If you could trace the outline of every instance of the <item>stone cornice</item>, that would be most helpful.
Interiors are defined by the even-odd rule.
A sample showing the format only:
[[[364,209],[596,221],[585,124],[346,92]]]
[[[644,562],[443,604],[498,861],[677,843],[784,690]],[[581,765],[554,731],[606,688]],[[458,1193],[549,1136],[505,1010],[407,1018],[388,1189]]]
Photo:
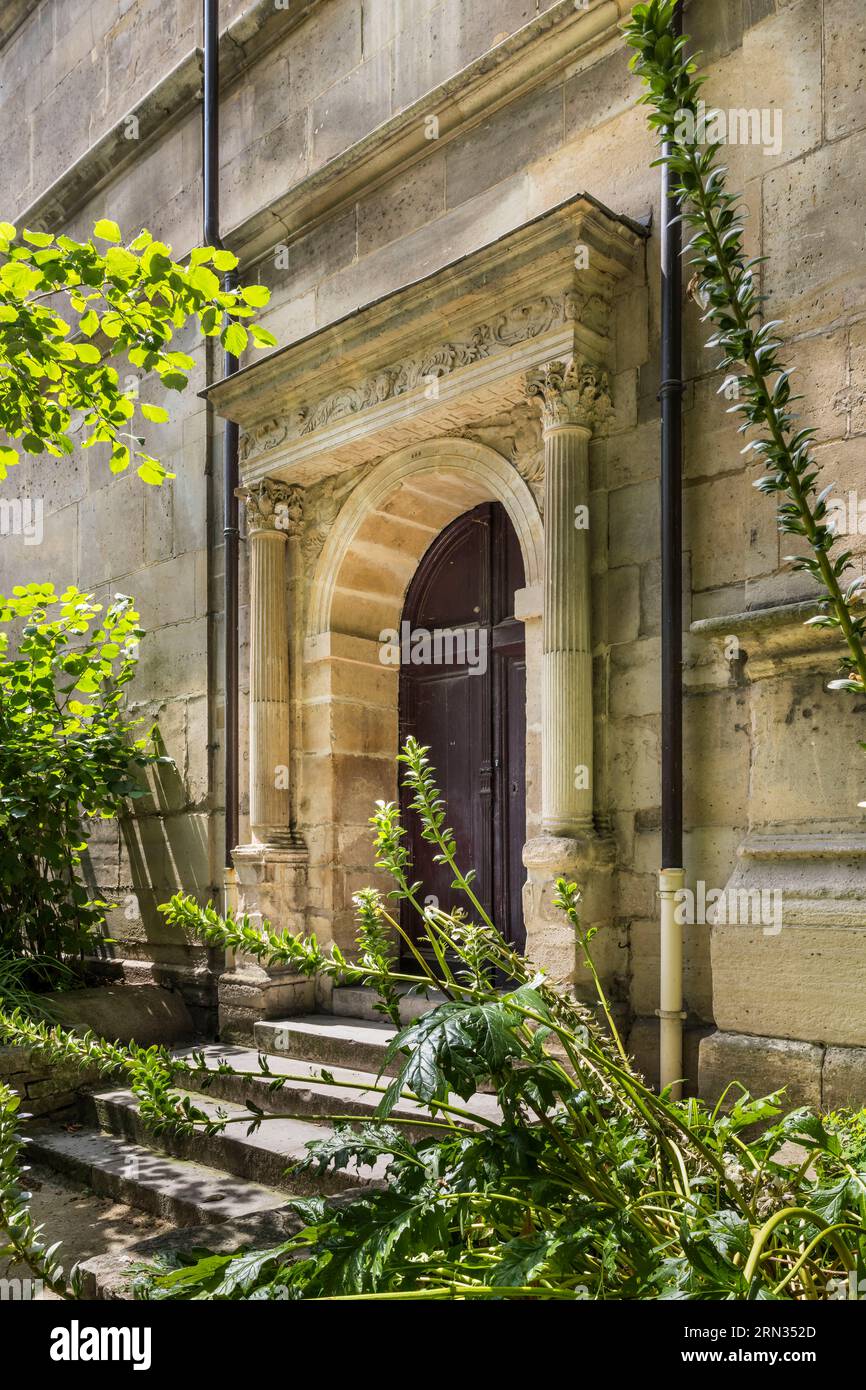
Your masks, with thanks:
[[[480,401],[495,410],[524,399],[526,373],[560,357],[595,363],[602,374],[612,359],[610,315],[615,282],[639,269],[642,235],[587,195],[580,195],[494,242],[272,354],[202,393],[221,414],[241,424],[244,477],[248,482],[279,469],[294,482],[310,482],[292,467],[318,453],[328,455],[334,471],[378,456],[372,443],[365,454],[363,441],[379,432],[392,449],[417,438],[461,428],[461,409],[478,411]],[[578,241],[589,250],[587,266],[575,266],[574,247]]]
[[[15,220],[23,226],[59,228],[68,223],[93,196],[139,159],[143,150],[159,140],[202,100],[203,51],[195,46],[132,107],[27,207],[17,214]],[[326,0],[310,0],[292,5],[289,10],[276,8],[273,0],[257,0],[220,35],[219,52],[221,84],[229,87],[258,56],[306,18],[310,10]],[[139,131],[137,139],[128,138],[131,127]]]
[[[617,38],[619,24],[637,0],[590,0],[590,9],[577,9],[573,0],[558,0],[549,9],[300,182],[279,199],[259,209],[223,235],[224,242],[249,266],[279,242],[313,225],[422,155],[430,147],[424,132],[425,116],[436,114],[443,142],[555,73],[587,61],[600,45]],[[49,187],[15,217],[22,225],[58,227],[70,221],[89,199],[137,159],[143,149],[163,137],[201,98],[202,51],[197,46]],[[287,10],[275,8],[274,0],[256,0],[220,37],[220,71],[224,88],[236,80],[253,61],[327,0],[297,0]],[[133,116],[142,135],[135,142],[126,137]]]
[[[704,650],[712,644],[721,650],[729,636],[736,637],[741,643],[743,658],[740,669],[746,680],[764,679],[795,670],[807,670],[826,673],[828,679],[835,675],[834,657],[841,656],[843,644],[839,632],[811,625],[807,621],[820,612],[819,600],[797,601],[739,613],[695,621],[690,626],[690,635],[699,639]],[[719,656],[711,663],[724,677],[719,681],[708,680],[707,684],[726,683],[731,664]],[[699,648],[695,655],[694,668],[707,667]],[[700,684],[692,675],[689,684]]]
[[[792,829],[789,834],[751,832],[737,849],[738,859],[797,860],[866,858],[866,833],[848,830],[833,832],[811,832]]]
[[[581,67],[604,42],[621,39],[619,25],[638,0],[589,0],[590,9],[578,9],[573,0],[556,0],[555,4],[461,70],[386,121],[271,204],[255,212],[228,232],[225,239],[244,264],[256,261],[278,242],[296,235],[389,178],[397,170],[430,152],[425,131],[426,117],[436,115],[441,144],[564,69]]]
[[[0,16],[0,50],[7,44],[30,14],[37,9],[42,0],[4,0]]]

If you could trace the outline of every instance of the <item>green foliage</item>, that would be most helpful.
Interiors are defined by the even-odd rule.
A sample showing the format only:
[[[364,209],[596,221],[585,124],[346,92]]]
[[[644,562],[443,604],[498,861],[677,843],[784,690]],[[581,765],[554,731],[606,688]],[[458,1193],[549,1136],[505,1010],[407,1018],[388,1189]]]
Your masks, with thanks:
[[[658,163],[667,165],[673,174],[673,195],[682,200],[684,223],[695,231],[688,245],[696,275],[698,300],[705,306],[705,319],[716,328],[708,343],[721,351],[720,369],[738,374],[739,398],[731,411],[742,416],[741,434],[754,433],[743,451],[767,469],[756,485],[763,493],[778,496],[779,531],[803,538],[811,553],[788,557],[793,568],[808,571],[825,590],[821,613],[810,621],[813,625],[837,629],[845,640],[844,675],[830,686],[862,694],[866,688],[866,616],[854,610],[863,601],[864,576],[841,582],[851,569],[851,552],[837,549],[837,539],[828,522],[830,487],[818,491],[819,470],[812,450],[815,428],[802,426],[792,406],[802,398],[791,394],[790,374],[780,359],[779,321],[764,321],[762,307],[767,297],[757,291],[756,272],[763,258],[747,258],[744,248],[744,209],[739,196],[726,188],[726,168],[718,162],[720,144],[696,144],[696,112],[703,79],[695,76],[695,62],[684,55],[688,37],[674,38],[672,26],[677,0],[652,0],[635,6],[625,27],[628,43],[636,50],[631,65],[647,86],[642,101],[650,107],[649,123],[666,142]]]
[[[74,972],[62,961],[49,957],[29,957],[17,956],[8,951],[0,951],[0,1011],[8,1014],[18,1010],[22,1015],[37,1018],[49,1017],[49,1011],[39,992],[71,987],[76,979]]]
[[[851,1165],[860,1169],[866,1169],[866,1111],[854,1111],[847,1109],[831,1112],[825,1119],[827,1130],[838,1136],[841,1154]]]
[[[140,477],[155,485],[172,476],[143,446],[144,438],[131,428],[138,400],[136,387],[122,388],[114,359],[125,358],[135,369],[156,375],[165,389],[185,389],[194,359],[171,346],[175,333],[195,318],[205,336],[217,336],[228,352],[241,353],[250,342],[260,348],[276,345],[272,335],[252,321],[270,295],[260,284],[226,291],[219,278],[238,264],[230,251],[195,247],[185,265],[172,259],[172,247],[158,241],[145,229],[125,246],[117,223],[102,218],[86,243],[0,223],[0,431],[30,454],[69,455],[79,433],[84,447],[109,444],[111,471],[122,472],[137,458]],[[0,480],[18,460],[18,450],[0,439]],[[164,407],[142,402],[141,416],[156,423],[169,419]]]
[[[866,1164],[857,1141],[864,1117],[827,1120],[803,1108],[785,1115],[778,1095],[755,1100],[733,1085],[725,1107],[655,1095],[632,1069],[609,1013],[605,1024],[514,952],[472,907],[472,878],[457,868],[457,852],[426,750],[410,739],[402,753],[406,782],[414,792],[423,832],[453,869],[468,906],[463,915],[418,907],[425,950],[418,950],[379,894],[359,894],[359,960],[353,963],[309,938],[288,939],[177,897],[163,911],[170,922],[193,928],[210,944],[253,951],[260,959],[375,987],[389,1014],[399,985],[440,991],[446,1001],[396,1033],[386,1057],[397,1073],[377,1082],[378,1110],[363,1122],[339,1114],[339,1091],[357,1084],[320,1073],[336,1091],[331,1135],[309,1145],[309,1155],[298,1167],[315,1173],[378,1166],[386,1181],[345,1197],[294,1200],[301,1228],[274,1249],[220,1255],[198,1252],[139,1274],[137,1296],[160,1299],[450,1299],[824,1299],[866,1269]],[[204,1056],[175,1058],[162,1049],[113,1046],[31,1020],[0,1016],[0,1040],[35,1049],[48,1058],[125,1074],[150,1126],[188,1133],[225,1130],[238,1119],[206,1115],[176,1085],[185,1076],[208,1077]],[[373,817],[378,863],[392,874],[395,898],[418,897],[396,807],[380,802]],[[589,934],[582,931],[576,885],[559,881],[558,901],[592,970]],[[386,927],[416,955],[418,970],[394,969],[381,935]],[[396,1106],[401,1099],[422,1101],[431,1115],[422,1139]],[[251,1130],[289,1113],[249,1103],[241,1122]],[[225,1060],[215,1070],[251,1078],[271,1076],[263,1056],[257,1072],[238,1072]],[[282,1073],[271,1080],[272,1090],[310,1075]],[[781,1157],[790,1140],[802,1147],[802,1162]],[[499,1114],[490,1114],[489,1092],[494,1091]]]
[[[118,595],[107,610],[73,586],[58,596],[51,584],[17,586],[10,597],[0,596],[0,951],[34,961],[82,951],[93,942],[106,904],[92,899],[76,874],[87,839],[86,818],[114,816],[126,797],[142,795],[134,770],[156,760],[144,738],[130,740],[131,724],[123,709],[123,693],[135,670],[137,646],[142,633],[131,600]],[[19,982],[31,986],[38,982],[36,965]]]
[[[21,1184],[21,1176],[26,1171],[21,1164],[21,1154],[25,1141],[18,1129],[20,1098],[8,1087],[0,1081],[0,1261],[11,1259],[27,1265],[49,1290],[64,1298],[80,1298],[80,1286],[76,1269],[66,1275],[58,1259],[59,1242],[47,1247],[43,1241],[43,1227],[34,1222],[30,1210],[30,1194]]]

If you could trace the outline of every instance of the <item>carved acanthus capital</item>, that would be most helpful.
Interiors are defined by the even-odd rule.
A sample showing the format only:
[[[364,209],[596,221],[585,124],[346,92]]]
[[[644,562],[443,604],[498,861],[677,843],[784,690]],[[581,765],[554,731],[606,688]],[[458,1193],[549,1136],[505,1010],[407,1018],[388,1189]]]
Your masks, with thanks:
[[[545,430],[561,426],[578,426],[594,432],[600,429],[608,422],[613,410],[607,373],[593,364],[572,358],[569,362],[553,361],[529,373],[526,378],[526,391],[528,396],[537,399],[541,407],[542,423]]]
[[[252,486],[239,488],[236,493],[246,504],[248,534],[263,530],[283,532],[290,536],[300,535],[303,519],[303,496],[301,487],[287,484],[277,480],[267,478]]]

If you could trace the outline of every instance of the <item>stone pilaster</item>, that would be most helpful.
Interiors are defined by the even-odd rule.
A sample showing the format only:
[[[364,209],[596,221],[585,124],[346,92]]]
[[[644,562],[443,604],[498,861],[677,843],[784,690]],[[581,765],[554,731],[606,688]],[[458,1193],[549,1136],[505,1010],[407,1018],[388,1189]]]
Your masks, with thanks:
[[[250,569],[250,651],[249,786],[251,843],[234,849],[233,906],[256,922],[268,921],[274,928],[296,932],[304,929],[308,890],[308,854],[291,825],[290,763],[291,759],[289,622],[287,609],[288,547],[299,534],[302,521],[301,490],[268,478],[253,488],[240,489],[238,495],[245,501]],[[219,981],[219,1031],[222,1039],[251,1042],[255,1021],[309,1010],[314,1006],[314,983],[285,969],[261,965],[257,960],[240,955],[230,961]]]
[[[290,535],[298,535],[302,517],[299,490],[267,478],[254,489],[240,491],[246,503],[250,570],[250,658],[249,785],[251,834],[254,844],[284,848],[293,845],[289,780],[290,752],[289,643],[287,604],[287,548]]]
[[[593,830],[593,746],[589,480],[589,442],[594,428],[605,421],[611,409],[606,376],[590,364],[553,362],[527,377],[527,392],[541,403],[545,461],[545,566],[542,675],[542,822],[544,833],[554,836],[582,836]]]
[[[584,929],[609,925],[613,846],[609,838],[597,834],[594,820],[591,598],[590,573],[589,444],[594,429],[604,424],[611,411],[606,374],[586,362],[552,362],[527,376],[526,393],[540,403],[544,444],[545,570],[543,592],[542,689],[542,834],[526,843],[523,857],[527,872],[524,899],[528,956],[542,960],[550,972],[590,1001],[595,997],[592,981],[576,954],[573,931],[555,903],[555,881],[560,875],[578,883],[582,893],[581,916]],[[611,979],[618,972],[617,945],[608,931],[595,945],[596,962],[602,976]]]

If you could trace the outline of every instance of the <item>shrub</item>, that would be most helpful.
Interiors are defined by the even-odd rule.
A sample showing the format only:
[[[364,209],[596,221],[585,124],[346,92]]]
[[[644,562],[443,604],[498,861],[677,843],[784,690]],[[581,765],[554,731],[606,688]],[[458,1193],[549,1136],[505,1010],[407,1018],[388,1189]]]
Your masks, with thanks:
[[[0,952],[37,961],[85,951],[98,935],[105,903],[92,897],[77,875],[87,840],[86,818],[115,816],[125,798],[142,795],[134,770],[155,760],[144,738],[130,740],[132,725],[123,708],[124,689],[134,674],[139,637],[138,616],[129,597],[117,596],[106,611],[88,595],[71,586],[59,596],[50,583],[16,587],[11,597],[0,597]],[[26,986],[38,975],[35,965],[30,978],[18,979]]]
[[[423,908],[395,805],[380,802],[374,815],[378,866],[392,874],[392,897],[415,905],[436,967],[429,965],[381,896],[369,889],[357,898],[360,925],[357,962],[311,937],[285,936],[178,896],[162,909],[170,922],[193,928],[209,944],[234,948],[305,973],[376,987],[386,1014],[395,1020],[399,986],[443,992],[446,1001],[398,1032],[387,1053],[398,1074],[378,1080],[378,1112],[366,1122],[333,1119],[333,1134],[311,1144],[302,1168],[321,1170],[385,1163],[387,1180],[345,1199],[295,1199],[303,1230],[273,1249],[196,1257],[174,1269],[152,1269],[139,1279],[138,1297],[166,1299],[649,1299],[825,1299],[866,1266],[866,1164],[817,1115],[803,1108],[784,1115],[778,1095],[756,1100],[732,1086],[727,1108],[655,1095],[632,1069],[591,962],[590,933],[581,931],[576,886],[560,880],[557,899],[596,982],[604,1023],[507,946],[474,895],[471,874],[462,871],[426,750],[410,739],[402,756],[414,812],[467,902],[467,914]],[[210,1116],[171,1085],[193,1075],[206,1084],[205,1059],[105,1044],[14,1017],[0,1020],[0,1038],[38,1049],[51,1058],[125,1072],[153,1128],[213,1132],[237,1121]],[[430,1109],[432,1127],[420,1141],[394,1108],[401,1098],[420,1100]],[[482,1088],[494,1090],[502,1118],[477,1113],[468,1102]],[[291,1111],[267,1113],[249,1101],[243,1123],[254,1129]],[[276,1097],[289,1077],[272,1075],[263,1056],[259,1071],[240,1074],[268,1077]],[[402,937],[414,965],[395,965],[392,942]],[[779,1150],[791,1139],[801,1146],[800,1157],[784,1160]],[[321,1072],[336,1089],[350,1084]]]

